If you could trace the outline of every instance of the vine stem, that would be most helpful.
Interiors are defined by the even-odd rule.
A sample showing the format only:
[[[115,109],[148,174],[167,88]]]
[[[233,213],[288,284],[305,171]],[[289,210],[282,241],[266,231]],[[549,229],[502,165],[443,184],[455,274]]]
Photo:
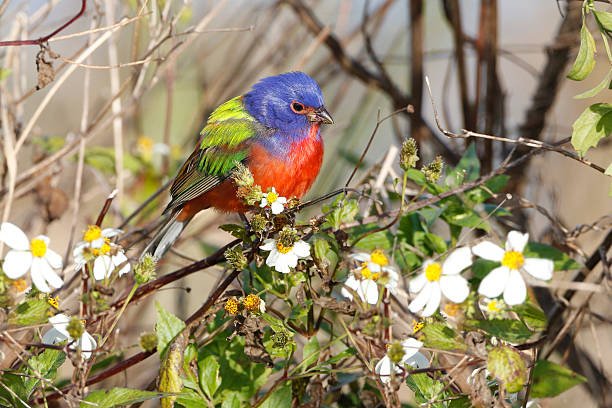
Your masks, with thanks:
[[[102,348],[112,333],[120,318],[126,309],[129,303],[136,291],[140,284],[135,283],[131,291],[128,295],[119,312],[109,330],[98,347]]]

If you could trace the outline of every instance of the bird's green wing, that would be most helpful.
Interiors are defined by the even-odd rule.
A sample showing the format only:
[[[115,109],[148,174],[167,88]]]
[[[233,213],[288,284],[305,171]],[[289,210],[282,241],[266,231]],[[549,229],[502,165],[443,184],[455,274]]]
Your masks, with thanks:
[[[243,162],[247,157],[252,139],[266,130],[243,108],[242,97],[237,97],[219,106],[210,116],[207,124],[201,132],[202,138],[199,146],[190,156],[179,171],[170,189],[172,199],[164,213],[182,205],[188,201],[205,193],[215,187],[229,177],[237,162]]]

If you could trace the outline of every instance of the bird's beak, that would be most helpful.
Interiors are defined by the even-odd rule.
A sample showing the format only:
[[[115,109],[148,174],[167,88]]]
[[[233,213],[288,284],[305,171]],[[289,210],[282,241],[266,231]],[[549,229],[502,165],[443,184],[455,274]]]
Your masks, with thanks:
[[[320,107],[322,108],[315,109],[314,113],[311,117],[310,120],[313,122],[317,122],[325,124],[334,124],[334,121],[332,117],[329,112],[324,108],[326,107]]]

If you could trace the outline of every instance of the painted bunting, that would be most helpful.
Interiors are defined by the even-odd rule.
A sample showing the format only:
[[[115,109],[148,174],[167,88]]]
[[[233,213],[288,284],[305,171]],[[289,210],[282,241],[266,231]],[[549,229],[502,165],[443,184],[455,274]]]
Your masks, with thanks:
[[[334,124],[332,117],[325,108],[322,94],[316,81],[302,72],[290,72],[261,79],[245,94],[227,101],[212,112],[202,132],[198,146],[180,169],[171,187],[171,201],[163,212],[169,216],[142,254],[149,252],[159,259],[168,250],[190,220],[201,210],[212,208],[225,212],[245,213],[248,207],[236,196],[237,187],[232,177],[237,162],[244,164],[253,175],[254,183],[260,186],[264,192],[274,187],[279,196],[301,198],[310,189],[320,170],[323,157],[323,142],[320,135],[320,124]]]

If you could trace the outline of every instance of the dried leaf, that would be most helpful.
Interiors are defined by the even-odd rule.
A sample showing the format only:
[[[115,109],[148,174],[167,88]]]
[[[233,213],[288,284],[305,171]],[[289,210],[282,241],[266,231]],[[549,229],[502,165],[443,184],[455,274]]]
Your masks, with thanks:
[[[355,315],[355,310],[354,305],[345,301],[339,301],[331,297],[322,296],[314,300],[315,303],[322,307],[338,313],[350,315]]]

